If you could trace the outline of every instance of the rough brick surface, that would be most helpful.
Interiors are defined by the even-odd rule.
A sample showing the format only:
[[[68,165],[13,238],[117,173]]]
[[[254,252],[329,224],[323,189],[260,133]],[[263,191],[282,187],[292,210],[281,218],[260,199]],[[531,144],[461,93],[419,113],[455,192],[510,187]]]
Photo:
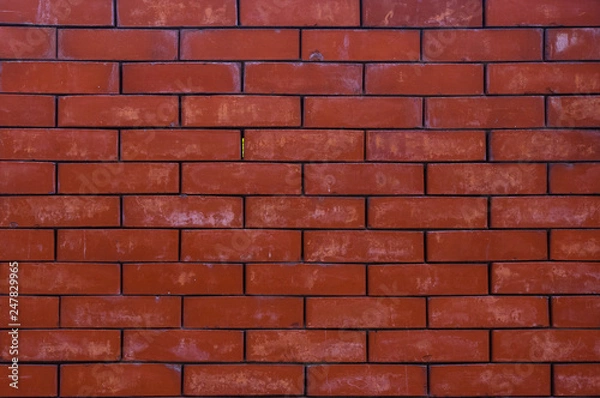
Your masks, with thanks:
[[[0,0],[0,363],[0,397],[258,397],[415,397],[600,397],[600,0]],[[8,366],[18,357],[19,390],[10,385],[15,371]],[[18,325],[19,354],[11,349],[13,323]]]
[[[0,44],[0,57],[4,59],[51,59],[55,57],[56,51],[56,30],[52,28],[18,27],[2,26],[0,29],[0,35],[4,38]]]
[[[542,60],[543,44],[541,40],[542,31],[537,29],[499,29],[495,30],[479,29],[458,29],[449,31],[435,30],[425,30],[423,40],[423,58],[429,61],[437,62],[512,61],[524,61],[529,60],[538,61]]]

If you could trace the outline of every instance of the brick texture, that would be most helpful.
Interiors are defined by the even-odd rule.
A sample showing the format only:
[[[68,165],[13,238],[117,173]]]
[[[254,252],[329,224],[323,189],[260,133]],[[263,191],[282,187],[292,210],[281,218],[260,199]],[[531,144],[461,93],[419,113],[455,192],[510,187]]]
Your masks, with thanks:
[[[273,397],[320,398],[329,397],[600,397],[600,0],[0,0],[0,363],[0,397]],[[19,389],[11,386],[16,370],[8,368],[18,356]],[[16,337],[6,332],[18,327],[18,354],[10,350]]]

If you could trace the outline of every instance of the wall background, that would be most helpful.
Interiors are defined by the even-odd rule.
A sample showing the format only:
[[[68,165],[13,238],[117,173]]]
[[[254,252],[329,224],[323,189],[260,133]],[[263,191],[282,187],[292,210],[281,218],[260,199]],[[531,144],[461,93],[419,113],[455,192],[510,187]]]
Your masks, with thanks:
[[[0,274],[2,328],[8,328],[8,262],[19,261],[20,387],[17,393],[2,376],[0,395],[37,397],[130,396],[598,396],[600,391],[600,121],[600,0],[575,0],[0,0]],[[5,330],[0,337],[3,374],[8,372],[10,338]]]

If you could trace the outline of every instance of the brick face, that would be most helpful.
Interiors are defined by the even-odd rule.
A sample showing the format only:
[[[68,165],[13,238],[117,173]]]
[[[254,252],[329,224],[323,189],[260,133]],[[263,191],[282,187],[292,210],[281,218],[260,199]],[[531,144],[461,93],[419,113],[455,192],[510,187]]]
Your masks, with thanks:
[[[488,334],[484,331],[476,331],[472,330],[464,331],[438,331],[430,330],[424,331],[416,330],[379,331],[369,334],[371,351],[370,360],[376,362],[483,362],[488,360],[488,351],[489,343]],[[406,347],[402,350],[396,350],[398,346]]]
[[[3,92],[16,93],[22,92],[29,93],[86,94],[100,94],[104,93],[113,94],[118,93],[118,65],[114,63],[47,62],[3,62],[0,83]]]
[[[173,30],[125,29],[88,29],[84,30],[78,29],[60,29],[58,37],[58,55],[59,59],[82,60],[99,60],[148,61],[175,60],[177,56],[177,32]]]
[[[3,12],[0,18],[1,23],[17,24],[56,25],[66,26],[70,25],[101,26],[112,25],[113,11],[113,2],[110,0],[90,0],[85,2],[74,0],[67,1],[59,0],[26,0],[17,2],[13,2],[9,0],[3,0],[1,4]]]
[[[299,36],[299,30],[293,29],[218,29],[182,30],[181,35],[181,60],[204,60],[208,61],[229,60],[296,60],[300,51]]]
[[[433,62],[519,61],[541,61],[543,48],[542,37],[542,31],[538,29],[499,29],[495,30],[477,29],[458,29],[445,32],[433,30],[424,31],[423,44],[423,55],[426,60]]]
[[[556,60],[596,60],[600,59],[600,46],[595,38],[600,32],[600,28],[563,28],[559,29],[549,29],[546,41],[546,54],[549,59]]]
[[[600,0],[0,0],[0,296],[0,360],[6,368],[0,390],[1,397],[380,397],[600,397]],[[19,325],[19,390],[10,385],[13,336],[5,332]]]
[[[277,0],[240,0],[240,25],[255,26],[360,26],[360,0],[286,0],[282,2]]]
[[[433,0],[425,4],[417,0],[400,1],[396,0],[365,0],[363,10],[363,17],[365,25],[370,26],[411,27],[449,27],[472,26],[481,26],[482,20],[481,8],[482,0]]]
[[[327,396],[420,396],[424,395],[426,380],[426,368],[421,366],[401,365],[361,364],[357,365],[319,365],[308,367],[308,390],[310,395]],[[362,383],[356,383],[357,378]]]
[[[4,39],[0,45],[0,57],[8,59],[51,59],[55,57],[56,49],[56,30],[52,28],[20,27],[12,27],[4,26],[0,28],[0,33]]]
[[[452,95],[481,94],[483,90],[482,84],[483,76],[483,69],[477,65],[450,65],[446,64],[404,65],[374,64],[367,67],[365,80],[366,92],[370,94],[401,94],[424,95]]]
[[[491,0],[486,5],[486,13],[488,26],[529,26],[560,25],[571,26],[575,25],[592,26],[596,26],[600,24],[600,4],[593,0],[581,0],[574,3],[568,0],[546,0],[534,3],[531,7],[522,7],[522,3],[518,0]]]
[[[356,29],[350,30],[334,30],[303,30],[302,53],[302,59],[311,61],[322,59],[328,61],[414,61],[419,60],[419,50],[420,39],[417,31],[403,30],[360,30]]]
[[[171,26],[175,27],[182,26],[226,26],[235,25],[236,21],[236,5],[234,0],[204,0],[200,1],[190,0],[182,0],[166,2],[161,2],[157,4],[153,4],[140,0],[120,0],[118,3],[118,26]]]

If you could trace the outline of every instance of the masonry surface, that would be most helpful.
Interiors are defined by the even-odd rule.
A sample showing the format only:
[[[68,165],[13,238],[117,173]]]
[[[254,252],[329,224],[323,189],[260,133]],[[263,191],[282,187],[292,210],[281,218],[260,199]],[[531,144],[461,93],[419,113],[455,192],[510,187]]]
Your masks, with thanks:
[[[0,329],[0,396],[41,397],[291,397],[525,397],[600,396],[600,0],[0,0]],[[19,262],[19,390],[9,387],[9,262]]]

